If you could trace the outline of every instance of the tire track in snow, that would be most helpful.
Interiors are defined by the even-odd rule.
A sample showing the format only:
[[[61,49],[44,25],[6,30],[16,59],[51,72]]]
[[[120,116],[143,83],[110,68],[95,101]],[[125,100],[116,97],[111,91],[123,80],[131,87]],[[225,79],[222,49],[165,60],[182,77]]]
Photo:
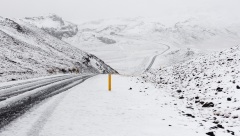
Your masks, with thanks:
[[[34,81],[30,80],[32,81],[27,81],[19,83],[15,83],[10,85],[1,86],[0,89],[0,90],[7,89],[13,87],[24,85],[31,83],[39,82],[40,81],[44,81],[50,79],[56,79],[61,77],[65,77],[69,75],[59,75],[61,76],[47,77],[49,78],[37,79],[32,80]]]
[[[50,97],[58,94],[71,88],[79,83],[86,79],[91,77],[95,75],[80,75],[76,77],[74,75],[72,78],[61,81],[35,89],[24,93],[13,97],[1,102],[0,103],[0,129],[7,125],[11,122],[25,113],[30,109],[36,105],[40,103]]]
[[[42,81],[41,79],[41,81],[37,81],[35,82],[17,86],[15,86],[2,90],[0,90],[0,101],[2,101],[17,95],[24,93],[28,91],[35,90],[33,89],[39,88],[43,86],[50,85],[48,84],[54,83],[59,81],[64,80],[71,78],[73,78],[73,76],[63,76],[65,77],[53,78],[47,79]]]
[[[27,136],[39,136],[40,133],[44,126],[47,122],[48,120],[51,116],[57,107],[61,102],[62,98],[63,100],[65,96],[66,98],[66,95],[71,91],[67,91],[69,92],[66,92],[56,99],[51,105],[46,108],[46,109],[39,118],[34,124],[29,131],[28,130]],[[72,88],[74,86],[83,82],[87,79],[89,78],[86,78],[79,81],[76,81],[76,82],[69,85],[59,90],[57,93],[52,94],[51,93],[49,97],[52,97],[50,96],[55,95],[62,92],[63,90]]]

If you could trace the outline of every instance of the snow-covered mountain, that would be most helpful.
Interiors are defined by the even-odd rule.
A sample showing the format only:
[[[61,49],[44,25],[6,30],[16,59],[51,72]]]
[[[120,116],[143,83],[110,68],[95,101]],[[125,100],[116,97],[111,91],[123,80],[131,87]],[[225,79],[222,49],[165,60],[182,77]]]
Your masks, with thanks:
[[[48,16],[32,17],[27,17],[23,20],[25,21],[35,25],[40,28],[52,35],[60,39],[64,38],[62,37],[67,38],[72,37],[77,34],[78,30],[78,29],[77,25],[74,24],[67,21],[65,21],[60,17],[54,14],[52,14]]]
[[[83,50],[91,53],[102,59],[112,67],[122,73],[126,73],[130,69],[142,69],[137,71],[131,71],[130,74],[136,73],[140,73],[151,59],[153,55],[159,54],[165,50],[167,45],[170,47],[169,51],[165,53],[165,55],[157,58],[153,67],[160,65],[164,66],[186,60],[199,54],[228,48],[240,44],[240,26],[238,22],[230,22],[225,20],[200,17],[188,18],[173,22],[170,23],[164,20],[138,17],[136,18],[132,18],[124,19],[120,18],[114,19],[107,19],[92,21],[77,25],[77,31],[74,35],[61,37],[62,40]],[[58,29],[54,29],[59,25],[55,25],[56,21],[54,21],[50,15],[45,17],[35,17],[43,19],[24,19],[24,21],[35,25],[45,30],[44,28],[48,28],[55,31],[50,34],[57,37],[59,37],[52,33],[59,33]],[[48,20],[46,24],[42,23],[42,20]],[[189,53],[189,48],[191,53],[188,56],[184,55]],[[68,22],[62,19],[62,22]]]
[[[37,27],[25,22],[25,20],[13,20],[6,18],[0,17],[0,78],[0,82],[12,80],[24,79],[34,77],[49,75],[57,73],[84,73],[88,72],[93,73],[118,73],[107,65],[101,60],[95,56],[87,53],[77,48],[50,35]]]
[[[217,43],[218,47],[222,46],[226,47],[225,43],[228,42],[232,43],[229,46],[233,45],[237,42],[239,42],[240,30],[238,23],[226,23],[218,22],[221,20],[215,20],[200,18],[191,18],[176,22],[171,25],[167,24],[163,24],[160,20],[144,18],[135,18],[131,19],[113,19],[94,21],[86,23],[79,25],[79,32],[75,36],[68,38],[63,39],[75,45],[81,46],[86,42],[102,42],[108,44],[120,43],[122,41],[118,37],[135,38],[153,40],[168,42],[175,45],[179,47],[204,48],[210,48],[209,45],[218,48],[214,45],[210,45]],[[99,40],[99,37],[102,37],[110,39],[117,42],[110,42],[110,43]],[[224,43],[222,43],[222,38],[224,38]]]
[[[179,113],[192,118],[198,122],[199,126],[203,127],[213,133],[217,135],[240,135],[239,127],[240,123],[240,80],[240,46],[235,47],[208,55],[201,55],[190,60],[167,67],[163,68],[159,68],[146,73],[142,76],[143,80],[154,83],[156,87],[161,88],[161,90],[167,91],[171,97],[174,97],[176,101],[172,103],[178,110],[179,108]]]
[[[112,19],[98,20],[84,23],[80,25],[76,25],[64,20],[60,17],[53,14],[53,15],[29,18],[25,18],[24,21],[35,25],[41,28],[54,36],[55,36],[77,46],[83,46],[87,44],[97,44],[114,44],[116,45],[122,41],[122,37],[127,38],[133,38],[153,40],[161,41],[170,43],[179,47],[208,48],[212,48],[208,45],[215,47],[216,46],[212,44],[218,43],[217,49],[222,46],[226,47],[225,43],[232,43],[227,45],[230,46],[234,45],[239,42],[240,32],[240,26],[238,22],[232,23],[234,22],[222,21],[221,19],[215,20],[207,18],[201,17],[188,18],[175,22],[167,23],[161,19],[141,18],[143,17],[123,19],[118,18],[116,19]],[[224,43],[222,43],[222,38],[224,38]]]

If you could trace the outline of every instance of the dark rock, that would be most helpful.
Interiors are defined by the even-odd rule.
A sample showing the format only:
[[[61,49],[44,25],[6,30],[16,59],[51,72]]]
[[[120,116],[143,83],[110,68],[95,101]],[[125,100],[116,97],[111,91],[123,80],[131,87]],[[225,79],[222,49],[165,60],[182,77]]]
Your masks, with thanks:
[[[210,102],[205,102],[207,103],[204,103],[202,107],[214,107],[214,103]]]
[[[194,118],[196,117],[191,114],[184,114],[185,116]]]
[[[213,121],[214,124],[218,124],[220,122],[218,121]]]
[[[219,92],[222,92],[223,88],[217,87],[217,89],[215,89]]]
[[[227,101],[231,101],[231,98],[227,98]]]
[[[129,89],[130,90],[132,90],[131,86]]]
[[[238,89],[240,89],[240,86],[238,85],[235,87]]]
[[[207,132],[206,134],[210,136],[214,136],[216,135],[212,132]]]
[[[196,99],[195,103],[199,103],[201,101],[197,100]]]
[[[235,135],[235,133],[233,131],[227,130],[227,132],[233,135]]]
[[[182,96],[180,97],[178,98],[180,99],[184,99],[184,97]]]
[[[222,125],[218,124],[217,127],[220,128],[224,129],[224,127]]]
[[[177,90],[178,94],[179,93],[183,92],[181,90]]]

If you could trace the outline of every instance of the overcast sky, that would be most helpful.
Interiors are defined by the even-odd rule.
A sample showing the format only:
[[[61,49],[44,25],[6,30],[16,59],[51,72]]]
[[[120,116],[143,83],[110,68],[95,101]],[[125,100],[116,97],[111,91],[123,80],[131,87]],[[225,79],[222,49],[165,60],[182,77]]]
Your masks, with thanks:
[[[192,16],[200,14],[210,15],[215,16],[215,15],[224,17],[233,16],[239,16],[240,10],[240,0],[0,0],[0,16],[13,18],[19,18],[37,16],[46,15],[50,13],[54,13],[70,21],[77,23],[85,22],[86,21],[107,18],[126,17],[124,18],[141,16],[144,17],[153,17],[157,18],[166,17],[172,17],[190,15]]]

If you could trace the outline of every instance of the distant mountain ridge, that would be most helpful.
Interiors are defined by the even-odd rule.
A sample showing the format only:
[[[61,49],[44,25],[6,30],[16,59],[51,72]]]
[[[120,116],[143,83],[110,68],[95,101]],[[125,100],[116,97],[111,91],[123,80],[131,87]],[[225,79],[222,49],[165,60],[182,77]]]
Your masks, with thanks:
[[[221,40],[223,38],[233,43],[240,42],[240,25],[228,23],[222,23],[218,21],[214,21],[203,18],[188,18],[184,20],[177,22],[173,23],[173,25],[165,25],[163,22],[162,24],[160,19],[151,19],[139,17],[137,18],[119,19],[121,18],[113,19],[105,19],[87,22],[79,25],[74,24],[64,20],[60,17],[56,15],[45,16],[47,17],[40,16],[42,17],[25,18],[24,21],[35,25],[56,37],[77,46],[81,46],[82,44],[96,42],[94,43],[114,44],[120,42],[118,37],[135,37],[142,38],[146,39],[153,38],[153,40],[164,41],[177,45],[181,48],[185,46],[192,47],[197,46],[200,44],[209,44],[205,46],[211,45],[215,41]],[[112,42],[105,42],[106,40],[101,39],[107,39]],[[222,42],[217,43],[221,44]]]
[[[67,21],[65,21],[60,17],[54,14],[44,17],[45,16],[36,17],[27,17],[23,20],[25,21],[35,25],[40,28],[52,35],[60,39],[62,39],[64,37],[66,38],[71,37],[77,34],[78,30],[78,29],[77,25],[74,24]]]
[[[184,18],[170,22],[161,19],[161,17],[156,19],[139,17],[135,18],[126,18],[104,19],[92,21],[77,25],[78,32],[74,35],[60,38],[64,41],[87,52],[94,54],[119,71],[124,72],[124,67],[128,67],[125,69],[138,69],[144,67],[142,64],[147,65],[148,61],[140,61],[140,60],[150,60],[152,56],[163,51],[166,44],[170,47],[169,51],[157,58],[153,65],[153,68],[157,68],[159,64],[164,67],[180,62],[185,61],[200,54],[206,54],[239,45],[240,41],[240,23],[236,22],[230,22],[227,20],[195,16],[195,17]],[[137,62],[135,68],[135,63],[131,62],[135,54],[142,53],[139,57],[139,61]],[[38,26],[39,21],[22,20],[24,21]],[[51,24],[54,24],[51,18],[50,23],[47,23],[45,27],[51,28]],[[52,25],[53,28],[56,28],[56,25]],[[50,17],[42,17],[46,19]],[[147,52],[148,50],[152,50],[151,52]],[[190,53],[188,49],[190,49]]]

